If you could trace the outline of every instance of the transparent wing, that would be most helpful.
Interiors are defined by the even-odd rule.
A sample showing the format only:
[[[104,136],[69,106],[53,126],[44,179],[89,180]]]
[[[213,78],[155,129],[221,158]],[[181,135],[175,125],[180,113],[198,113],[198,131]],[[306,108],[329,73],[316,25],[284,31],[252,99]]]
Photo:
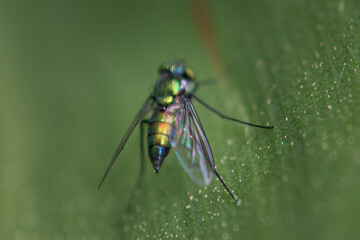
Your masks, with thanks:
[[[98,187],[98,189],[100,188],[107,175],[114,163],[120,153],[123,149],[128,139],[133,131],[137,125],[152,108],[153,103],[153,99],[149,96],[146,101],[141,108],[129,127],[117,149],[107,167]]]
[[[171,144],[181,164],[184,169],[195,183],[202,186],[207,186],[212,182],[214,170],[214,161],[212,152],[208,141],[200,121],[194,108],[190,100],[184,96],[180,96],[180,107],[175,113],[177,124],[175,132],[170,135]]]

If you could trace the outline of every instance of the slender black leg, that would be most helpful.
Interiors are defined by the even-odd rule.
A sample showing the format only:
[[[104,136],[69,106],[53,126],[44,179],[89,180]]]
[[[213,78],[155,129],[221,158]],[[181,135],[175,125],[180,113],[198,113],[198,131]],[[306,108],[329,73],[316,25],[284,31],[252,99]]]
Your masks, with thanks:
[[[233,118],[227,116],[221,113],[215,109],[213,108],[193,94],[189,95],[198,101],[198,102],[202,104],[206,107],[212,111],[216,114],[225,119],[241,123],[242,124],[243,124],[255,127],[267,129],[270,129],[274,128],[274,124],[273,126],[266,126],[258,125],[246,122]]]
[[[239,205],[240,205],[240,203],[238,197],[233,195],[233,194],[229,189],[221,178],[215,168],[214,171],[214,172],[217,177],[220,181],[222,185],[223,185],[226,190],[230,195],[233,199],[236,204]]]
[[[126,213],[129,213],[132,207],[133,206],[134,206],[136,199],[140,194],[140,187],[141,187],[144,174],[145,163],[144,144],[144,124],[148,124],[150,122],[147,120],[142,120],[140,123],[140,156],[141,160],[140,167],[140,172],[134,189],[127,208]]]
[[[145,163],[144,145],[144,124],[148,124],[150,122],[147,120],[142,120],[140,124],[140,156],[141,160],[140,167],[140,172],[136,185],[135,190],[138,191],[142,181],[144,173]]]
[[[140,154],[141,160],[140,175],[141,179],[144,173],[145,162],[144,145],[144,124],[148,124],[149,122],[148,120],[144,120],[141,122],[140,131]]]

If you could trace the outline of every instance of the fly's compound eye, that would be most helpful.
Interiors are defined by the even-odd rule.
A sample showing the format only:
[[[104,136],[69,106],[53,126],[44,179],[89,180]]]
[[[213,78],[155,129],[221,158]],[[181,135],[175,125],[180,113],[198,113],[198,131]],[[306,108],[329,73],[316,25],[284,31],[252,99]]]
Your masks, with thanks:
[[[159,74],[162,74],[167,72],[168,74],[170,71],[170,66],[168,65],[164,65],[160,67],[159,70]]]
[[[168,64],[161,66],[159,69],[159,74],[160,74],[168,73],[175,76],[181,77],[186,75],[185,71],[185,67],[181,64]],[[192,72],[191,69],[190,71]]]
[[[181,65],[174,65],[173,69],[172,67],[173,71],[173,74],[179,76],[179,77],[184,75],[184,71],[185,71],[183,66]]]
[[[194,78],[194,74],[192,70],[188,68],[185,68],[185,71],[184,76],[189,79],[193,80]]]

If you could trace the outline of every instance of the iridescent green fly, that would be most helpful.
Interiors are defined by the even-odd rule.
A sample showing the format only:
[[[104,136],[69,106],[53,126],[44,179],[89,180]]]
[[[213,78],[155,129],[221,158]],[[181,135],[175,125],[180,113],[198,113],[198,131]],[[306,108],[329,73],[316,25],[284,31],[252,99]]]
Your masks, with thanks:
[[[236,203],[237,199],[226,185],[215,168],[214,160],[211,148],[202,125],[193,105],[191,101],[193,98],[221,117],[225,119],[260,128],[270,129],[275,126],[262,126],[249,123],[232,118],[224,115],[208,105],[194,94],[199,84],[195,80],[193,72],[182,62],[174,62],[160,67],[159,72],[160,76],[151,94],[143,105],[130,126],[112,158],[107,168],[99,185],[100,188],[109,171],[117,158],[135,127],[140,123],[140,129],[141,141],[140,145],[141,161],[141,170],[139,179],[141,178],[144,168],[143,124],[148,124],[148,154],[152,163],[155,172],[158,173],[163,163],[171,148],[175,151],[176,155],[182,166],[192,180],[197,184],[201,186],[207,186],[212,182],[214,173]],[[149,112],[153,112],[149,119],[145,119]]]

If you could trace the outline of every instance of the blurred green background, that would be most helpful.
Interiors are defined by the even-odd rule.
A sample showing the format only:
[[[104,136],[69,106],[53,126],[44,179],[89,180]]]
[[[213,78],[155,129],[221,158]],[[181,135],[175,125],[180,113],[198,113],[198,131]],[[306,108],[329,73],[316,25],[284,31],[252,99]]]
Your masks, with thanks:
[[[360,132],[359,87],[359,39],[360,4],[357,0],[303,1],[260,1],[104,1],[0,1],[0,239],[266,239],[360,239],[360,176],[359,138]],[[251,128],[223,120],[195,103],[213,150],[217,168],[228,185],[242,200],[240,207],[235,205],[217,180],[207,189],[200,189],[188,177],[171,153],[157,176],[147,160],[141,196],[130,216],[122,217],[139,173],[139,130],[134,132],[99,192],[97,186],[109,160],[135,114],[151,90],[156,79],[158,65],[176,59],[184,59],[199,79],[216,78],[218,83],[200,87],[198,96],[226,114],[258,124],[275,124],[277,128],[271,131]],[[200,33],[207,27],[211,28],[220,54],[215,61],[204,47],[210,41]],[[199,22],[208,8],[210,15],[209,21]],[[218,72],[216,62],[224,64],[225,74]]]

